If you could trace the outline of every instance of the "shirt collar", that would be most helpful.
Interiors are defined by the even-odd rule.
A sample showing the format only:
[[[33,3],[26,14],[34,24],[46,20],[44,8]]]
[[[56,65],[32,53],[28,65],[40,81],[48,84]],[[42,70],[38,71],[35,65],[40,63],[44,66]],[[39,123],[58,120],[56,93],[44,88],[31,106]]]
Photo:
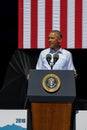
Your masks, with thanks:
[[[53,54],[54,53],[63,53],[63,51],[61,47],[58,51],[55,52],[51,47],[49,52]]]

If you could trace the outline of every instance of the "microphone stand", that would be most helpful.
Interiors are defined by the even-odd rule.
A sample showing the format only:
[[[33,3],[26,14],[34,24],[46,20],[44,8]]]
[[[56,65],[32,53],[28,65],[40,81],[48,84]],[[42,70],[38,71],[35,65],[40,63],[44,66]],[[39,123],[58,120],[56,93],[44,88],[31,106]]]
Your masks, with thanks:
[[[55,62],[51,62],[50,64],[51,70],[52,70],[54,63]]]

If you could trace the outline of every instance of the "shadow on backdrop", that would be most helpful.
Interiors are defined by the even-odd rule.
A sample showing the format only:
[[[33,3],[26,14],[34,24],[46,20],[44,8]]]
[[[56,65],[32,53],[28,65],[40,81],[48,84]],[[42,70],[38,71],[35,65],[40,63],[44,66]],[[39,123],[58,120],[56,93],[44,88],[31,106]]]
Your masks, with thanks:
[[[24,107],[25,100],[26,96],[27,86],[27,81],[26,76],[29,72],[30,68],[31,68],[29,55],[22,50],[16,50],[14,54],[12,56],[10,61],[9,62],[5,77],[2,89],[0,91],[0,108],[13,109],[11,108],[16,109],[14,108],[19,109],[25,108]]]

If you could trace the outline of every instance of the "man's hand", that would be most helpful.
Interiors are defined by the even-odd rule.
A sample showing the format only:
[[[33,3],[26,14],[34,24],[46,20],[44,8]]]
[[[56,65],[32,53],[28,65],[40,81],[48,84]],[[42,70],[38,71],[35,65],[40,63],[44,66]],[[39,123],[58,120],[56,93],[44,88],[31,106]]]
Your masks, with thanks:
[[[76,79],[78,75],[75,71],[74,74],[74,76]]]
[[[29,74],[27,74],[26,77],[27,80],[29,80]]]

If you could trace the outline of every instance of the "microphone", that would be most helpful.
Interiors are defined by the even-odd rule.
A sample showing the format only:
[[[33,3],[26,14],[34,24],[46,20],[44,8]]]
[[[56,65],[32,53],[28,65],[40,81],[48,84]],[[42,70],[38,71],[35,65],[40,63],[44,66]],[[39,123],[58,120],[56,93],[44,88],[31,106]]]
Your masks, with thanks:
[[[49,65],[50,65],[51,58],[52,58],[50,54],[47,54],[46,57],[46,59]]]
[[[59,55],[58,54],[54,54],[53,57],[53,63],[55,64],[59,58]]]
[[[49,54],[47,54],[46,57],[46,59],[51,68],[52,69],[54,65],[57,61],[59,59],[59,55],[58,54],[54,54],[53,57],[53,62],[51,62],[52,56]]]

